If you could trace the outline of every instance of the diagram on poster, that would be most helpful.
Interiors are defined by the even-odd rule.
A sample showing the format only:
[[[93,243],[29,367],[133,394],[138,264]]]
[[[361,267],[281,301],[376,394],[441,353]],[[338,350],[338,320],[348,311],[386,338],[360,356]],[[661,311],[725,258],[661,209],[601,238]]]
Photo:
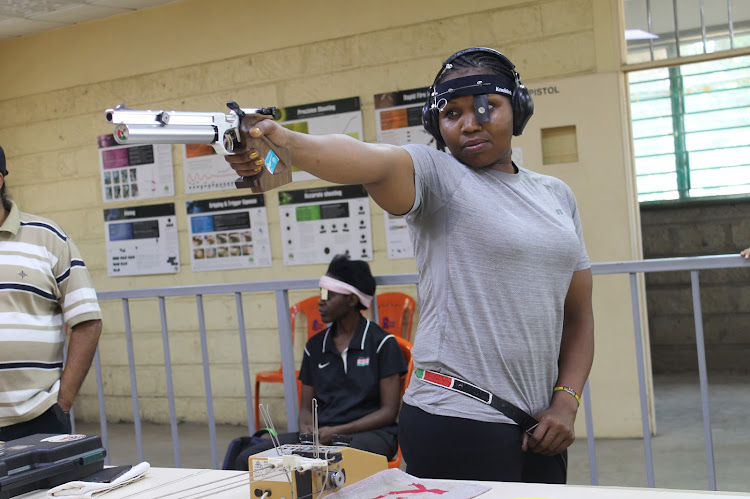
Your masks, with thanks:
[[[271,267],[272,261],[265,198],[262,194],[237,197],[228,197],[186,202],[191,245],[191,267],[194,272],[214,270],[227,270],[258,267]]]
[[[403,216],[394,216],[384,211],[384,217],[387,253],[389,259],[413,258],[414,254],[410,232],[408,230],[407,224]]]
[[[367,193],[362,185],[339,186],[278,192],[282,236],[283,260],[285,265],[294,265],[328,263],[335,254],[347,254],[354,259],[372,261],[372,235],[370,221],[370,207]]]
[[[422,109],[428,95],[428,87],[377,94],[374,97],[377,137],[377,142],[396,145],[415,144],[424,144],[436,148],[437,146],[435,139],[425,130],[422,124]]]
[[[283,126],[294,131],[316,135],[323,134],[346,134],[358,140],[363,140],[363,123],[359,97],[352,97],[343,99],[290,107],[281,108],[281,116],[280,121]],[[293,168],[292,177],[293,181],[311,180],[317,178],[312,175],[299,169]]]
[[[170,196],[174,196],[174,178],[171,145],[165,144],[152,145],[148,144],[140,145],[120,145],[116,143],[112,134],[97,136],[102,177],[102,193],[104,202],[117,202]]]
[[[239,178],[236,172],[231,168],[222,155],[216,154],[212,146],[205,144],[187,144],[183,146],[185,190],[186,193],[193,193],[232,189],[235,189],[235,180]]]
[[[177,226],[174,203],[162,204],[104,210],[105,234],[107,257],[108,276],[123,276],[178,273],[180,269]]]

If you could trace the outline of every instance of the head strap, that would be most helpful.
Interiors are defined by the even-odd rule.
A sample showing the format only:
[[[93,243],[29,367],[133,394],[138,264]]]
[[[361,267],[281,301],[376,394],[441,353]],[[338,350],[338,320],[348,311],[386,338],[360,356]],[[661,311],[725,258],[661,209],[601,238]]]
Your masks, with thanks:
[[[491,93],[505,95],[512,98],[513,93],[514,83],[513,79],[506,75],[485,74],[460,77],[444,81],[435,85],[432,95],[433,102],[433,106],[440,109],[451,99],[468,95],[478,95]]]

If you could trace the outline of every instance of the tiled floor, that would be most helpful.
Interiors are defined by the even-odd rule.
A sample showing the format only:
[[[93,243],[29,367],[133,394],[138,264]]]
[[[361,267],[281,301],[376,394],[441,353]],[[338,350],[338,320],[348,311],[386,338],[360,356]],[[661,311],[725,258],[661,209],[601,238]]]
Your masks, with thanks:
[[[652,438],[655,485],[660,488],[707,490],[709,485],[698,381],[696,377],[657,377],[655,381],[656,413],[658,434]],[[709,382],[716,483],[719,490],[750,492],[750,383],[744,377],[710,377]],[[647,487],[647,478],[643,439],[614,440],[610,439],[598,439],[595,444],[599,485]],[[191,468],[211,468],[213,462],[208,428],[202,425],[182,424],[179,428],[181,466]],[[170,467],[175,465],[171,432],[168,425],[142,424],[143,459],[158,467]],[[112,464],[132,464],[139,461],[132,424],[110,424],[108,450]],[[582,438],[569,449],[569,484],[591,484],[586,440]],[[223,425],[217,427],[217,458],[220,466],[229,440],[247,433],[247,428]],[[99,433],[99,425],[78,423],[78,432]]]

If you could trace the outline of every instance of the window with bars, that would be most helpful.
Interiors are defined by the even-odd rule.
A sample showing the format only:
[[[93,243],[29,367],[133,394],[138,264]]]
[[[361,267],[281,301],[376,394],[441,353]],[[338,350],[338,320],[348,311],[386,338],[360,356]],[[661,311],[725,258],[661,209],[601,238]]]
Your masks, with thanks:
[[[750,55],[732,58],[629,73],[633,141],[639,201],[650,201],[750,193]]]
[[[627,63],[640,63],[651,68],[628,73],[629,82],[633,143],[639,200],[643,202],[727,195],[750,195],[750,56],[744,55],[675,66],[673,60],[683,57],[711,54],[750,47],[750,0],[624,0],[626,19]],[[658,68],[661,60],[667,64]]]

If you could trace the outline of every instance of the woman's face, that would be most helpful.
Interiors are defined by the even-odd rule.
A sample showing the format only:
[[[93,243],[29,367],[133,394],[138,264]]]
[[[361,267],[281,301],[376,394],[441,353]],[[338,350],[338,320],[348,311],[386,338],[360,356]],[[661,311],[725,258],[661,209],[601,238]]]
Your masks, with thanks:
[[[320,298],[318,302],[319,313],[323,321],[327,323],[334,322],[340,319],[346,315],[351,311],[353,304],[352,295],[345,295],[328,290],[327,293],[328,298],[326,299]]]
[[[455,98],[449,101],[439,113],[439,120],[441,135],[451,153],[461,162],[472,168],[493,168],[503,171],[514,172],[511,161],[511,142],[513,127],[513,112],[510,98],[499,94],[488,94],[490,109],[490,122],[477,122],[474,107],[474,99],[472,95]],[[482,74],[482,70],[465,70],[452,75],[450,77],[469,76],[475,74]]]

